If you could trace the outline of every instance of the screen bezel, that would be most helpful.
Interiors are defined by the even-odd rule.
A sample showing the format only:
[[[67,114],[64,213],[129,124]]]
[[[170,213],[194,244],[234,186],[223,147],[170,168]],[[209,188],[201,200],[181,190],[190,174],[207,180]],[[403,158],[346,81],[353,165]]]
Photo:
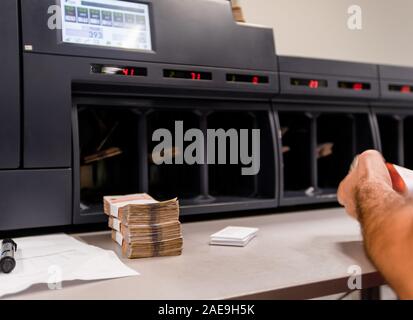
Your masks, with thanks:
[[[117,1],[128,2],[146,5],[148,6],[148,12],[150,31],[151,45],[151,49],[146,49],[126,48],[114,46],[108,46],[84,44],[75,43],[71,42],[67,42],[63,41],[63,28],[56,29],[57,33],[57,45],[62,46],[79,47],[87,49],[103,50],[116,51],[130,52],[145,53],[154,53],[156,52],[154,19],[152,3],[146,0],[114,0]],[[63,0],[55,0],[57,6],[59,6],[62,11],[62,2]],[[60,12],[59,19],[62,19],[62,13]]]

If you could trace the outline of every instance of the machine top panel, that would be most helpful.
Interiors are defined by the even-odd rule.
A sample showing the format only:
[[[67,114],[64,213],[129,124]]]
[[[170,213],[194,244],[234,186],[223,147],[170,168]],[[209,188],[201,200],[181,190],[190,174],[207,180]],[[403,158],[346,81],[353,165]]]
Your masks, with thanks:
[[[376,65],[363,63],[330,60],[306,58],[283,56],[278,56],[280,72],[293,73],[320,74],[324,75],[337,76],[354,77],[373,78],[378,79],[378,70]]]
[[[394,66],[386,65],[379,65],[379,74],[381,79],[395,79],[411,81],[413,82],[413,67]]]
[[[269,28],[238,23],[234,20],[230,1],[206,0],[107,0],[21,0],[23,45],[26,52],[58,55],[145,62],[150,62],[260,71],[276,71],[275,48],[273,30]],[[62,22],[61,27],[54,25],[56,20]],[[59,5],[63,9],[58,13],[54,12]]]
[[[404,100],[413,101],[413,68],[411,67],[394,66],[386,65],[379,65],[380,86],[381,92],[381,97],[386,100]]]
[[[305,98],[309,96],[322,97],[329,99],[337,97],[348,99],[377,99],[379,96],[379,86],[378,69],[377,65],[341,61],[281,56],[279,59],[280,89],[281,95],[292,95]]]

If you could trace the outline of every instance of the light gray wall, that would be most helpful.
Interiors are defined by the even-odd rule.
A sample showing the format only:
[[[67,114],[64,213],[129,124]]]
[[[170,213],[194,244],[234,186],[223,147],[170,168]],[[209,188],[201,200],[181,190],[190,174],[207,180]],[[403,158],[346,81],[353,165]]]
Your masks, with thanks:
[[[413,66],[413,0],[407,0],[254,0],[238,0],[243,8],[247,22],[273,27],[276,39],[277,50],[279,54],[284,55],[303,56],[364,62],[403,65]],[[363,29],[358,31],[349,30],[347,26],[348,14],[348,7],[355,4],[362,7]]]

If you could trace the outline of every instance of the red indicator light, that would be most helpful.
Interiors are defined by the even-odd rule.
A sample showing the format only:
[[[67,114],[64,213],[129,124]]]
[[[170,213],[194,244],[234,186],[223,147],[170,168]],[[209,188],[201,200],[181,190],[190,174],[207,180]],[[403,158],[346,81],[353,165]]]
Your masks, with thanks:
[[[319,81],[317,80],[310,80],[309,83],[309,88],[315,89],[319,88]]]
[[[356,91],[364,91],[371,90],[371,84],[366,82],[351,82],[339,81],[338,83],[338,87],[341,89],[348,89]]]
[[[201,75],[202,74],[198,73],[191,72],[191,79],[194,80],[201,80]]]
[[[212,80],[212,73],[210,72],[201,72],[185,70],[178,70],[164,69],[163,74],[165,78],[181,79],[197,81],[210,80],[208,81]]]
[[[126,66],[101,65],[93,64],[91,66],[91,73],[98,74],[110,75],[127,76],[137,76],[146,77],[147,75],[147,69],[145,68]]]
[[[363,90],[363,84],[361,83],[354,83],[353,86],[353,90],[354,90],[358,91]]]
[[[404,86],[403,85],[400,91],[403,93],[411,93],[411,87],[407,85]]]
[[[259,84],[259,77],[257,76],[253,76],[252,81],[253,84]]]
[[[125,76],[134,76],[135,74],[135,69],[133,68],[124,68],[123,67],[122,72]]]

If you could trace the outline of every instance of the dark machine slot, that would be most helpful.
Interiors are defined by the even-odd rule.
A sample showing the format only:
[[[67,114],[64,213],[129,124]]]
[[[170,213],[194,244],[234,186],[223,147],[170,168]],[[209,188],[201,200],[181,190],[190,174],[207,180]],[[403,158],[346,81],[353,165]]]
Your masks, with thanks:
[[[366,150],[374,147],[370,122],[367,114],[321,114],[317,120],[317,144],[316,155],[318,166],[318,187],[322,190],[323,194],[331,194],[335,193],[338,186],[341,181],[346,175],[353,160],[356,155]]]
[[[311,146],[312,132],[312,120],[309,115],[293,112],[280,112],[279,117],[281,129],[282,143],[283,170],[284,176],[283,182],[284,188],[284,197],[302,197],[309,188],[314,187],[312,180],[312,150]]]
[[[235,137],[232,143],[238,144],[238,152],[231,152],[230,144],[231,138],[226,138],[226,164],[218,164],[218,154],[219,153],[218,142],[215,143],[215,164],[209,164],[209,182],[210,194],[218,201],[231,201],[244,200],[250,198],[275,198],[274,173],[274,148],[269,121],[269,116],[267,112],[255,112],[229,111],[227,112],[214,112],[208,118],[208,129],[222,129],[228,133],[232,129]],[[248,129],[248,156],[255,155],[255,163],[259,162],[259,170],[257,174],[247,175],[243,174],[241,170],[252,167],[252,162],[244,165],[241,161],[241,148],[246,148],[245,139],[240,144],[241,138],[241,129]],[[256,156],[259,152],[253,152],[252,133],[253,129],[260,129],[260,145],[259,160]],[[237,159],[238,163],[230,164],[231,156]]]
[[[403,165],[409,169],[413,169],[413,138],[412,140],[413,134],[413,116],[409,116],[404,119],[403,127],[404,135],[404,136],[402,140],[404,148],[404,161]]]
[[[184,155],[186,149],[192,142],[184,141],[181,138],[175,139],[178,132],[175,127],[180,122],[182,122],[183,135],[189,129],[200,129],[200,117],[195,112],[182,110],[175,110],[171,111],[163,110],[157,110],[149,114],[147,119],[148,131],[148,166],[149,192],[156,200],[165,200],[177,197],[180,199],[181,204],[193,203],[200,194],[200,184],[201,166],[198,164],[189,164],[185,162]],[[161,152],[154,152],[156,146],[157,146],[165,140],[157,141],[153,141],[152,136],[159,129],[166,129],[172,136],[172,146],[165,146]],[[159,165],[160,160],[160,156],[163,163]],[[182,145],[179,141],[183,141]]]
[[[404,161],[404,153],[402,141],[400,139],[404,139],[403,125],[403,121],[400,117],[392,115],[378,115],[377,117],[379,128],[382,150],[383,155],[386,161],[396,164],[403,165]]]
[[[138,145],[138,126],[139,115],[132,110],[117,108],[79,107],[78,114],[80,157],[80,206],[82,214],[97,212],[101,211],[103,195],[116,195],[140,192],[139,185],[138,158],[139,154]]]

